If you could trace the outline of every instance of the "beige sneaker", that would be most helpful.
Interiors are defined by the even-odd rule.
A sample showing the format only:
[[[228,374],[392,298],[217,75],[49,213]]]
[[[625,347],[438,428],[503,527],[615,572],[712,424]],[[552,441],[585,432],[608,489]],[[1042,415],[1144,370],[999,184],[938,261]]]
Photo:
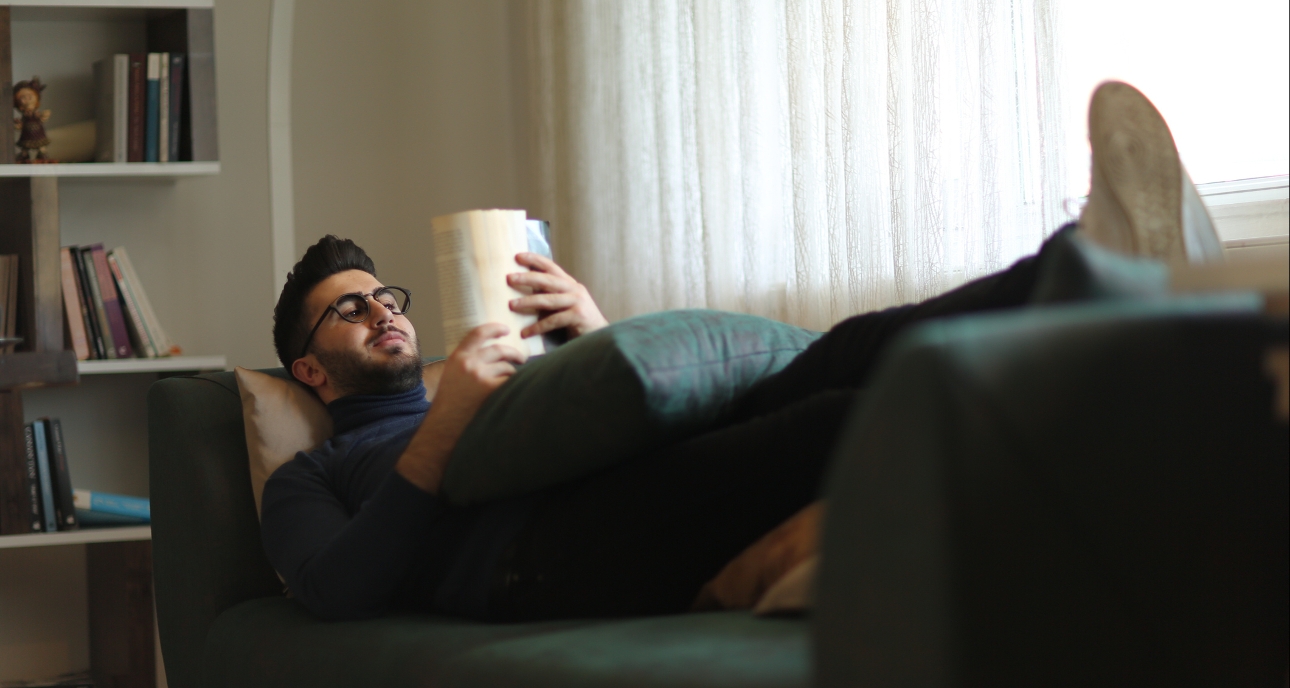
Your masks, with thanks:
[[[1094,91],[1089,110],[1089,136],[1092,148],[1092,168],[1089,200],[1080,217],[1080,232],[1089,240],[1125,254],[1150,257],[1172,262],[1203,262],[1223,260],[1222,246],[1211,219],[1194,186],[1181,163],[1169,127],[1151,102],[1134,87],[1118,82],[1105,82]]]

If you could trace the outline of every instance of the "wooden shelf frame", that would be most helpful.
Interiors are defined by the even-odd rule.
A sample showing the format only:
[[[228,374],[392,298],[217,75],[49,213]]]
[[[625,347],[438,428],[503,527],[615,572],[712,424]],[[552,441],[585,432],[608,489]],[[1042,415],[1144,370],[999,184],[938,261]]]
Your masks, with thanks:
[[[139,525],[137,526],[122,526],[83,528],[77,530],[48,533],[36,533],[0,536],[0,549],[87,544],[93,543],[139,541],[151,539],[151,525]]]
[[[77,367],[80,375],[149,373],[183,372],[196,371],[223,371],[228,369],[226,356],[178,356],[158,358],[140,358],[79,361]]]
[[[0,177],[101,177],[118,178],[129,177],[146,178],[199,176],[214,175],[220,173],[220,163],[216,161],[183,161],[166,163],[65,163],[43,164],[0,164]]]

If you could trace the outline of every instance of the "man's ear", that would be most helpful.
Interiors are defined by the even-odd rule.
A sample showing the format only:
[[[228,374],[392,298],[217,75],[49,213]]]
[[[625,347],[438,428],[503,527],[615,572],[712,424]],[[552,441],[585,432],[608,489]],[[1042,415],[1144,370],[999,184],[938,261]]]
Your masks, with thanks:
[[[327,383],[327,375],[313,354],[307,354],[306,356],[295,360],[291,366],[291,373],[297,380],[315,390]]]

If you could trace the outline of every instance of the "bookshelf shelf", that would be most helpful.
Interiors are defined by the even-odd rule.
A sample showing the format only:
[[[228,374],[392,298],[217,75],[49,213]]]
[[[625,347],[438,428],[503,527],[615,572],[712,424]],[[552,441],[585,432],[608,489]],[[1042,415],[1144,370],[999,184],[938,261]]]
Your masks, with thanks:
[[[227,361],[225,356],[178,356],[162,358],[145,358],[78,361],[77,366],[80,375],[103,374],[143,373],[177,372],[182,371],[222,371],[227,369]]]
[[[151,525],[134,526],[85,528],[79,530],[50,533],[38,533],[0,536],[0,549],[81,544],[110,542],[145,541],[151,539]]]
[[[18,7],[80,7],[103,8],[136,8],[141,9],[164,8],[213,8],[214,0],[9,0],[8,5]]]
[[[29,164],[0,164],[0,177],[168,177],[214,175],[220,172],[220,162],[176,162],[172,163],[62,163],[35,165]]]

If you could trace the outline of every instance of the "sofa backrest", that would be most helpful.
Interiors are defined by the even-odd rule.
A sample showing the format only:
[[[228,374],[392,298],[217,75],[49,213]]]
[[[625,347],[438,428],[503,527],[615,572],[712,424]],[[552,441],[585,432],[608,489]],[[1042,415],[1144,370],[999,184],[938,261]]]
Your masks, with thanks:
[[[252,492],[240,397],[233,372],[162,379],[151,386],[148,396],[150,473],[155,589],[160,636],[169,684],[177,686],[201,686],[200,668],[204,642],[213,621],[226,609],[250,599],[283,594],[282,587],[263,551]],[[262,371],[285,379],[285,370],[278,368]]]

